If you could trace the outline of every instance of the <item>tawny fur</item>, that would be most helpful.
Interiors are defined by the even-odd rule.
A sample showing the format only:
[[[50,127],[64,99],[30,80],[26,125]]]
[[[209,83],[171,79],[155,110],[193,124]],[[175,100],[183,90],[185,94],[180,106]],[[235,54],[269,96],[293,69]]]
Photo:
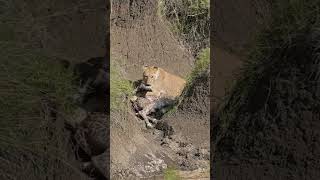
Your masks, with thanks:
[[[142,83],[137,88],[134,92],[136,93],[140,90],[147,91],[143,97],[139,97],[135,96],[130,99],[133,104],[134,108],[138,113],[145,121],[147,127],[151,128],[155,126],[151,123],[157,123],[157,119],[150,117],[150,113],[157,111],[155,110],[160,110],[173,103],[176,97],[180,96],[185,86],[186,82],[185,80],[175,75],[171,74],[167,72],[161,68],[153,66],[145,66],[144,69]]]
[[[182,78],[178,76],[172,74],[159,67],[151,66],[146,66],[144,67],[143,78],[143,83],[151,86],[152,91],[146,93],[146,97],[151,96],[159,97],[160,95],[163,97],[171,98],[173,99],[181,95],[182,91],[186,84],[186,81]]]

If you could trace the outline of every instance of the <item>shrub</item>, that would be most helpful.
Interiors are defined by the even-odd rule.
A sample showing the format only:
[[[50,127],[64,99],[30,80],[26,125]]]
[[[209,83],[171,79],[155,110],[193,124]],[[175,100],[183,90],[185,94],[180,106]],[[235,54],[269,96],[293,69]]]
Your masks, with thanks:
[[[209,8],[210,0],[161,0],[159,4],[159,8],[160,14],[170,22],[172,31],[181,37],[191,49],[195,56],[201,49],[209,46],[209,39],[210,21]]]

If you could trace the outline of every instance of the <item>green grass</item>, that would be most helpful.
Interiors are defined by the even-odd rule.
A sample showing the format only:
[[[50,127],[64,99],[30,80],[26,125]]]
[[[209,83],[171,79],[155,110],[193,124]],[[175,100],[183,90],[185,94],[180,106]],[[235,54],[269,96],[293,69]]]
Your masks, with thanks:
[[[198,76],[209,68],[210,64],[210,48],[206,48],[202,50],[197,57],[194,68],[193,68],[192,72],[188,75],[186,79],[187,79],[187,84],[189,84],[193,82],[197,76]]]
[[[192,71],[188,76],[187,74],[186,81],[187,81],[186,86],[184,90],[183,96],[188,96],[189,94],[189,92],[193,85],[195,81],[197,81],[199,77],[201,77],[207,72],[210,67],[210,48],[205,48],[199,53],[196,60],[195,65]]]
[[[120,68],[116,62],[112,61],[111,60],[110,77],[110,93],[111,99],[110,97],[111,105],[111,110],[119,110],[123,109],[126,105],[125,103],[128,96],[133,95],[133,84],[129,81],[123,78],[123,77],[120,72]]]
[[[167,180],[181,180],[181,176],[180,178],[175,168],[171,167],[169,167],[165,170],[164,175],[164,179]]]

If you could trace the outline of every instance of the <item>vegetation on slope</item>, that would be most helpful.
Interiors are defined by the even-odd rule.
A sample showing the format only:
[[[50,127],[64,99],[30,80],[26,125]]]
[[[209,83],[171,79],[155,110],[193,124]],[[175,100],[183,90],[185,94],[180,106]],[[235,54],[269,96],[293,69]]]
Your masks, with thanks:
[[[203,76],[209,75],[207,73],[208,69],[209,71],[210,63],[210,48],[204,48],[198,55],[195,64],[194,68],[193,68],[191,73],[187,76],[186,81],[187,79],[187,83],[184,92],[186,93],[183,95],[187,95],[190,93],[188,93],[192,87],[194,82],[196,81]]]
[[[170,114],[174,113],[182,102],[186,97],[190,97],[192,94],[193,88],[195,83],[199,82],[197,81],[202,81],[202,78],[207,78],[205,77],[209,76],[210,62],[210,48],[205,48],[199,53],[196,60],[195,65],[193,69],[189,75],[187,75],[186,80],[187,82],[185,87],[183,91],[181,96],[180,96],[176,105],[168,108],[170,109],[168,113]]]
[[[232,91],[224,109],[230,111],[234,114],[238,111],[255,111],[263,109],[268,101],[272,98],[269,96],[276,96],[270,92],[276,90],[274,86],[286,83],[291,83],[295,86],[302,83],[309,83],[310,81],[297,83],[294,79],[300,76],[306,76],[316,72],[308,72],[308,68],[315,71],[318,63],[317,57],[317,44],[320,24],[319,17],[319,11],[320,1],[304,1],[300,0],[294,1],[289,1],[283,0],[278,2],[274,2],[273,7],[272,22],[265,30],[258,34],[255,46],[247,60],[240,74],[237,82]],[[315,82],[317,79],[313,79]]]
[[[189,84],[193,82],[197,76],[201,75],[203,73],[209,69],[210,65],[210,48],[204,48],[206,49],[202,49],[202,50],[198,55],[195,64],[194,68],[193,68],[191,73],[187,76],[187,84]]]
[[[74,108],[72,101],[72,97],[75,93],[75,88],[72,84],[74,77],[71,69],[67,69],[61,64],[59,59],[50,57],[40,53],[39,49],[32,48],[32,40],[24,42],[17,40],[24,34],[31,33],[33,28],[39,28],[35,22],[30,24],[28,11],[22,8],[24,3],[17,0],[11,0],[7,1],[0,1],[0,78],[0,175],[0,179],[50,179],[54,177],[58,179],[79,179],[84,176],[74,166],[74,160],[69,140],[63,126],[64,119],[70,116]]]
[[[180,38],[186,42],[186,45],[190,46],[191,51],[196,55],[200,50],[204,48],[209,47],[209,41],[210,19],[209,9],[210,1],[208,0],[160,0],[159,5],[159,14],[169,21],[172,31],[177,34]]]
[[[319,90],[320,78],[319,74],[320,70],[319,48],[320,48],[320,0],[280,0],[282,1],[272,2],[272,19],[269,25],[258,35],[255,47],[246,61],[236,83],[232,89],[227,100],[218,113],[219,121],[219,125],[216,130],[217,135],[213,136],[218,144],[215,154],[215,159],[227,159],[230,155],[243,158],[247,157],[251,159],[256,158],[265,160],[273,160],[275,164],[281,164],[281,158],[288,158],[295,160],[286,162],[285,166],[304,167],[305,158],[314,159],[312,153],[305,156],[307,152],[302,153],[296,150],[296,145],[303,146],[307,141],[307,134],[304,135],[305,141],[301,142],[299,138],[293,139],[287,139],[284,137],[296,137],[296,133],[292,134],[296,128],[302,131],[309,131],[305,127],[301,125],[302,121],[307,122],[313,121],[305,115],[310,113],[312,118],[319,113],[320,102]]]
[[[119,70],[120,68],[116,62],[117,61],[111,61],[110,76],[110,93],[111,99],[110,97],[111,106],[111,110],[119,110],[123,109],[126,105],[124,100],[125,100],[127,96],[132,95],[133,91],[133,86],[131,82],[125,79],[124,78],[121,74]]]
[[[67,134],[64,132],[63,123],[64,118],[68,118],[74,108],[71,98],[76,89],[71,85],[73,78],[72,71],[65,69],[56,59],[52,59],[36,54],[31,51],[15,46],[1,43],[0,62],[1,60],[0,75],[0,122],[1,126],[0,131],[0,155],[2,159],[0,163],[1,171],[1,179],[44,179],[48,176],[70,177],[76,170],[71,166],[70,151],[68,138],[62,136]],[[59,120],[62,125],[57,123]]]
[[[164,180],[179,180],[182,178],[180,177],[179,176],[177,170],[173,167],[167,167],[169,168],[165,169],[164,176]]]

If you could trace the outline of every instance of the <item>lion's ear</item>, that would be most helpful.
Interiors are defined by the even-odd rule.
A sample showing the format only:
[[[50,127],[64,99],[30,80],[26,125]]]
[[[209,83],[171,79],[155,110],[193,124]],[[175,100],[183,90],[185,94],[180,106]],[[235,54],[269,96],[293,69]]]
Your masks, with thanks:
[[[156,69],[155,76],[155,77],[153,78],[158,79],[160,74],[160,69],[158,67],[154,67],[155,71]]]
[[[144,71],[150,66],[147,65],[145,65],[142,67]]]

